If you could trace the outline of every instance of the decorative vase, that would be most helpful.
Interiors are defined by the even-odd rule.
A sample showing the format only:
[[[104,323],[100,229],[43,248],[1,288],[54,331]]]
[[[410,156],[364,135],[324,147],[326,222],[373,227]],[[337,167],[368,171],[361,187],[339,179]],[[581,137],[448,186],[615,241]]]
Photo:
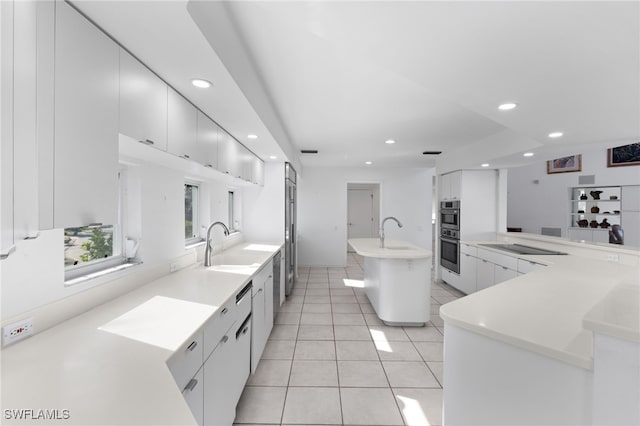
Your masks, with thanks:
[[[585,212],[584,210],[578,210],[577,213],[582,214],[586,213]]]
[[[600,227],[603,228],[608,228],[610,225],[611,224],[607,222],[609,221],[605,218],[601,224],[600,222]]]
[[[600,198],[600,194],[604,191],[598,190],[596,191],[590,191],[590,195],[592,196],[594,200],[599,200]]]
[[[619,198],[615,195],[613,195],[608,198],[611,200],[616,200]]]
[[[591,213],[599,213],[600,209],[598,208],[600,207],[594,206],[592,207],[591,208]]]
[[[585,219],[581,219],[576,222],[577,223],[579,227],[584,228],[588,227],[589,221]]]
[[[590,227],[593,228],[597,228],[599,225],[597,221],[598,220],[592,220],[590,223]]]
[[[580,195],[580,200],[587,200],[588,198],[588,196],[587,195],[583,193],[583,194]]]

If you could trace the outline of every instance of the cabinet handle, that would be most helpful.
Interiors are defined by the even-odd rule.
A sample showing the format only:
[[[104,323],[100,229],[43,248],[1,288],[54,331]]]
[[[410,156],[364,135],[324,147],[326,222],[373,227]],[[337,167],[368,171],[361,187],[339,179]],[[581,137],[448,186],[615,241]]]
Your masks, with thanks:
[[[222,345],[223,344],[227,342],[229,338],[228,337],[226,334],[221,340]]]
[[[502,269],[507,270],[508,270],[508,268],[504,266],[502,266]]]
[[[470,257],[470,255],[465,253],[464,255],[467,257]]]
[[[198,382],[198,380],[192,378],[187,384],[184,389],[184,390],[193,391],[193,389],[197,386]]]
[[[488,263],[488,261],[483,259],[481,260],[485,263]]]
[[[191,157],[187,154],[184,154],[180,156],[180,157],[184,159],[188,159]]]
[[[4,253],[0,254],[0,260],[4,260],[8,258],[12,253],[16,251],[16,246],[12,246]]]
[[[154,145],[154,141],[149,139],[145,139],[143,140],[139,140],[139,142],[147,145]]]
[[[259,288],[257,292],[256,293],[256,294],[262,292],[263,290],[263,288]]]
[[[268,278],[269,279],[273,278],[273,275],[269,275]]]
[[[248,331],[248,327],[246,327],[242,330],[242,334],[245,335]]]
[[[228,312],[228,308],[226,307],[221,311],[221,315],[226,315]]]
[[[196,348],[197,344],[196,340],[195,342],[194,340],[187,348],[187,350],[192,351]]]
[[[40,236],[40,232],[39,231],[35,233],[36,234],[32,236],[28,236],[23,239],[25,240],[32,240],[36,239]]]
[[[213,168],[213,165],[209,164],[206,164],[205,167],[209,168]]]

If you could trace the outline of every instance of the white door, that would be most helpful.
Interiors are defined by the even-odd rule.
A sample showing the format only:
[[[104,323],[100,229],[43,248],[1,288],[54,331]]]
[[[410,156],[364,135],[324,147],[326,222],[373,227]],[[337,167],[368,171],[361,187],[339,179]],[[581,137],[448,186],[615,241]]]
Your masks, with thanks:
[[[367,238],[376,236],[374,218],[374,194],[372,190],[366,189],[348,189],[348,238]]]

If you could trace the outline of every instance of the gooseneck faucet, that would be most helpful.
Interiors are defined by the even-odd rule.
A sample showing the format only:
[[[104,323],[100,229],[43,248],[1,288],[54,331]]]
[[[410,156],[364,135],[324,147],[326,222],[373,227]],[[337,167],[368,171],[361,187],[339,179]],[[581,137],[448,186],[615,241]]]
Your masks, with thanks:
[[[211,223],[208,227],[206,235],[206,242],[204,258],[204,266],[207,267],[211,266],[211,256],[212,252],[211,241],[211,233],[212,229],[215,225],[219,225],[223,227],[225,237],[229,235],[229,230],[227,226],[223,223],[219,221]]]
[[[386,217],[382,222],[380,229],[379,237],[380,239],[380,247],[382,248],[386,247],[384,245],[385,236],[384,231],[385,222],[388,220],[394,220],[397,224],[399,228],[402,228],[403,226],[399,220],[394,217]]]

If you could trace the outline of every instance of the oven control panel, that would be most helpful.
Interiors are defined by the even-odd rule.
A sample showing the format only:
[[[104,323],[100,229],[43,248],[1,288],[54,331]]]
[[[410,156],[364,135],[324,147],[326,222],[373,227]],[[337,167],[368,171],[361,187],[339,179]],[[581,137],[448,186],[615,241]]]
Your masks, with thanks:
[[[459,231],[457,230],[451,229],[447,229],[443,228],[442,230],[441,228],[441,236],[446,238],[455,239],[459,239]]]

